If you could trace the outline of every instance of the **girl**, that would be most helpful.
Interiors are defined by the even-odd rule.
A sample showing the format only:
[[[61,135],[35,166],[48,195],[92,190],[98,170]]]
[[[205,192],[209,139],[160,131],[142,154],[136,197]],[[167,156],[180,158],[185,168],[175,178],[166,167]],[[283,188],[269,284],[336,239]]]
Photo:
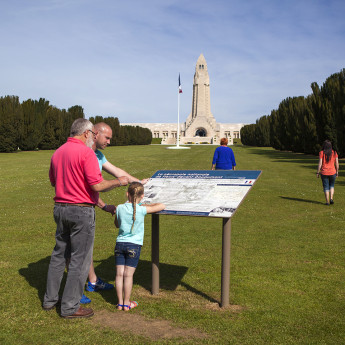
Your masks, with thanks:
[[[145,205],[139,204],[144,196],[144,186],[139,182],[134,182],[129,185],[127,193],[128,201],[124,204],[119,205],[116,209],[115,221],[115,225],[119,230],[119,234],[116,241],[115,252],[116,276],[115,283],[118,300],[117,309],[127,311],[138,306],[137,301],[130,301],[130,297],[133,283],[133,276],[139,260],[144,234],[144,218],[147,213],[153,213],[158,212],[164,209],[165,205],[160,203]]]
[[[322,183],[326,200],[326,205],[334,204],[333,198],[334,196],[334,186],[335,180],[338,175],[339,167],[338,157],[337,152],[332,150],[332,145],[329,140],[325,140],[323,144],[322,149],[319,154],[319,163],[317,173],[317,178],[321,174]]]

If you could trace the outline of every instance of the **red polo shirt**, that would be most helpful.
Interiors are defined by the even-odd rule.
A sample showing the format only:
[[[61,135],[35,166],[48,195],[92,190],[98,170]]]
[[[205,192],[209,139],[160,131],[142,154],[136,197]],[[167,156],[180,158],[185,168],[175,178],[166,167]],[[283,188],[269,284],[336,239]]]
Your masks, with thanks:
[[[99,183],[103,181],[96,155],[92,149],[88,147],[80,140],[76,138],[70,137],[65,144],[56,150],[51,159],[51,163],[49,173],[50,182],[55,186],[55,192],[56,196],[54,198],[55,202],[68,203],[86,203],[97,204],[100,193],[92,191],[91,186]]]

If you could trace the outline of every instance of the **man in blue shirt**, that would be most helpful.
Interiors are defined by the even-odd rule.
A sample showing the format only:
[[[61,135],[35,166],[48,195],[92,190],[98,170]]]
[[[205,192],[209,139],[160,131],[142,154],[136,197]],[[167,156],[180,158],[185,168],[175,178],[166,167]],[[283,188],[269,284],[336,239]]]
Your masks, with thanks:
[[[112,136],[112,130],[110,126],[103,122],[95,124],[94,129],[97,134],[94,142],[93,149],[97,157],[99,165],[101,171],[104,170],[110,174],[117,178],[126,178],[129,183],[136,181],[136,182],[140,182],[143,184],[147,183],[148,179],[140,180],[130,175],[130,174],[108,162],[105,156],[100,150],[104,150],[110,143]],[[96,275],[94,268],[93,261],[92,261],[89,272],[88,278],[89,280],[86,289],[87,291],[94,292],[105,290],[113,289],[114,285],[105,282]],[[114,216],[116,208],[114,205],[107,205],[100,197],[97,206],[106,212],[110,212]],[[92,302],[87,297],[84,303]]]

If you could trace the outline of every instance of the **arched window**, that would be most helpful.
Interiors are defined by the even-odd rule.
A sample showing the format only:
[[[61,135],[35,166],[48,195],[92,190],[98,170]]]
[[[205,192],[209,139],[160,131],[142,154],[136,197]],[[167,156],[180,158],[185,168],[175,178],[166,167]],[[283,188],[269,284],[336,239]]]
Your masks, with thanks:
[[[206,130],[202,128],[200,128],[196,130],[195,136],[204,137],[206,137]]]

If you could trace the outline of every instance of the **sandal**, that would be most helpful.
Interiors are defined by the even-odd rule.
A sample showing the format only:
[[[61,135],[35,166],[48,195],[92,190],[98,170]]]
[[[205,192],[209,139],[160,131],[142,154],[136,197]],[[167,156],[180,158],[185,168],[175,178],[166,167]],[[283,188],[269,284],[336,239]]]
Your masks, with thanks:
[[[117,310],[122,310],[124,306],[125,305],[117,304],[116,306]]]
[[[129,311],[129,310],[134,308],[138,306],[138,302],[134,301],[130,301],[130,305],[125,305],[123,305],[124,309],[125,311]],[[133,304],[135,305],[131,306]],[[124,308],[129,308],[127,309]]]

